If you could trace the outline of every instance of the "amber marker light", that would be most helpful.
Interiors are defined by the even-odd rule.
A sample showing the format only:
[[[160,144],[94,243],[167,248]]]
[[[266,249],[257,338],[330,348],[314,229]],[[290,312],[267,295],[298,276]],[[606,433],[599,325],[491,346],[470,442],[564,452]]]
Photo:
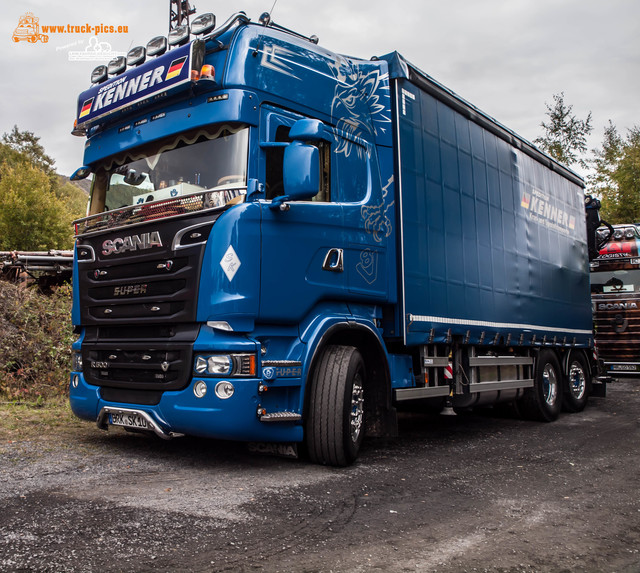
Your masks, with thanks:
[[[202,66],[200,73],[200,79],[213,80],[215,80],[215,70],[214,66],[209,64],[206,64]]]

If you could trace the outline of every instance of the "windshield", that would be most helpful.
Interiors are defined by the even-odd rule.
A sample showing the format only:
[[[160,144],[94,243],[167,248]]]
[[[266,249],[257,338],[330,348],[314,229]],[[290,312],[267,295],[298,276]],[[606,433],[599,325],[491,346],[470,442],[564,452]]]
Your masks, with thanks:
[[[621,293],[640,292],[640,269],[634,269],[630,270],[618,270],[595,272],[591,272],[590,276],[591,280],[591,293],[597,293],[610,294]]]
[[[246,192],[246,179],[248,148],[248,128],[229,125],[193,130],[131,150],[106,162],[95,170],[89,215],[116,209],[208,191],[217,191],[215,203],[222,205]]]

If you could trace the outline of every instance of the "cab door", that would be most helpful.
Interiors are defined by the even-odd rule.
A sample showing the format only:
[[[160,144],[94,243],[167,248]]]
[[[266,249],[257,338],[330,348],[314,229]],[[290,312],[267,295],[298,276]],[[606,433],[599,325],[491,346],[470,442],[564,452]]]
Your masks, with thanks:
[[[335,183],[332,171],[332,157],[334,145],[328,142],[319,142],[320,156],[321,190],[312,200],[288,202],[281,208],[273,209],[272,200],[284,194],[283,179],[283,166],[284,150],[289,140],[289,130],[301,116],[266,106],[262,110],[260,132],[266,200],[262,202],[260,292],[260,320],[278,323],[296,323],[303,319],[313,306],[322,301],[337,302],[348,298],[344,261],[345,241],[343,206],[335,200]]]

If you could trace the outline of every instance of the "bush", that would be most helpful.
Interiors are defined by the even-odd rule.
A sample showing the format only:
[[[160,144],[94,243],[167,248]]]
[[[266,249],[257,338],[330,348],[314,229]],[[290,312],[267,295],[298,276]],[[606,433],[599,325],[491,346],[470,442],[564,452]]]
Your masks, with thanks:
[[[33,402],[40,403],[49,398],[64,396],[68,389],[68,378],[71,365],[71,345],[73,338],[70,316],[72,292],[69,284],[58,287],[49,295],[44,295],[35,288],[25,288],[0,280],[0,331],[2,335],[0,345],[0,400],[16,402]]]

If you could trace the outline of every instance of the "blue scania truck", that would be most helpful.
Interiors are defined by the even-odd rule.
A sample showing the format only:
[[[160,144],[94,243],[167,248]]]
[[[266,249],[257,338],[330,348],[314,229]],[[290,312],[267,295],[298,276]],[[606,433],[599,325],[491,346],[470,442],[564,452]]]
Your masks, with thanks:
[[[585,407],[588,396],[604,393],[593,366],[593,341],[583,183],[579,177],[409,63],[398,52],[362,61],[320,48],[317,41],[275,24],[266,13],[256,23],[240,12],[218,27],[214,14],[203,14],[191,23],[94,69],[91,87],[79,95],[74,134],[86,137],[84,164],[73,177],[93,176],[87,217],[76,222],[72,320],[77,334],[69,398],[75,414],[105,429],[113,425],[170,438],[185,435],[253,442],[283,453],[303,451],[313,462],[341,466],[355,461],[364,436],[389,436],[397,431],[397,410],[406,405],[460,410],[509,402],[526,418],[552,422],[563,409],[574,413]]]

